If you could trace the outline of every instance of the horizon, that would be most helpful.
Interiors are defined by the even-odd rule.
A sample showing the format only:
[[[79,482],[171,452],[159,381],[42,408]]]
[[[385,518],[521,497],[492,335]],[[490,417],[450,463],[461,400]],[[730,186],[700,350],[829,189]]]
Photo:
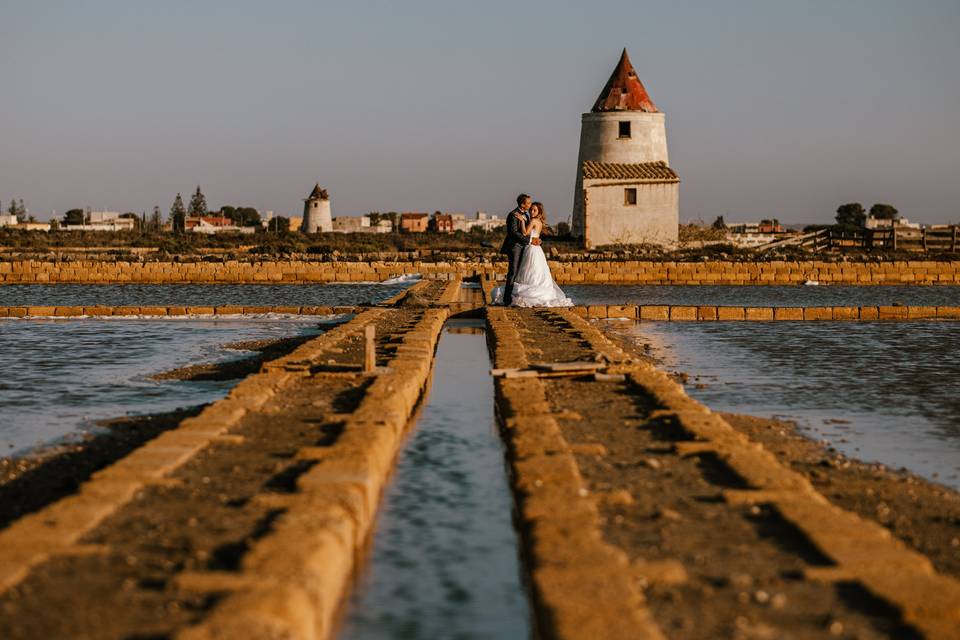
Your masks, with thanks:
[[[830,222],[838,205],[890,203],[914,223],[960,222],[960,184],[953,178],[960,163],[960,127],[949,106],[960,101],[960,4],[935,0],[905,6],[890,0],[783,8],[752,0],[721,7],[703,2],[642,8],[619,0],[600,7],[558,7],[540,0],[518,7],[502,2],[466,7],[424,1],[398,8],[382,2],[324,7],[294,1],[271,7],[244,2],[196,7],[178,0],[158,7],[101,1],[80,6],[5,6],[0,9],[0,60],[0,84],[7,89],[0,103],[0,200],[5,211],[12,198],[22,199],[35,216],[77,208],[139,213],[159,206],[165,218],[178,191],[186,200],[199,183],[212,210],[231,204],[297,217],[314,182],[329,190],[334,217],[377,211],[506,212],[520,190],[542,198],[553,222],[567,220],[572,206],[581,113],[588,111],[625,46],[653,100],[666,115],[670,163],[681,176],[681,222],[773,218],[790,225]]]

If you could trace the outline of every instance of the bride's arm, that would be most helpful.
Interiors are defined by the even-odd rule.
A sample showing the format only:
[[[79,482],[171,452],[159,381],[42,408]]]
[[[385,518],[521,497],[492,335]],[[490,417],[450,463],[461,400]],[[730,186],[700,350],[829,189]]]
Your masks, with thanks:
[[[528,226],[524,217],[516,214],[513,215],[517,215],[518,222],[521,232],[523,236],[529,236],[532,229],[532,223]]]

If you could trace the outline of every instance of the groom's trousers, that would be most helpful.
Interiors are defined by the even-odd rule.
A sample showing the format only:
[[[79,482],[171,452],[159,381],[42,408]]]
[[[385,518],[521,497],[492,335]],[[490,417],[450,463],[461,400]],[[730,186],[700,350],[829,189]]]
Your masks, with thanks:
[[[512,304],[512,297],[515,279],[526,245],[518,244],[514,244],[511,248],[508,255],[508,271],[504,288],[503,303],[506,307]]]

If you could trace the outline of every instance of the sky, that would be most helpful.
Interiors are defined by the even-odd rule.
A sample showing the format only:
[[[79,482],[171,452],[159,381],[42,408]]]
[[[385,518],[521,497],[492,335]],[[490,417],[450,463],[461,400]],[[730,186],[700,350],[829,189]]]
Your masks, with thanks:
[[[20,197],[40,219],[75,207],[127,211],[169,210],[175,196],[201,186],[212,209],[230,203],[297,216],[315,181],[329,189],[334,216],[380,211],[508,211],[520,190],[544,200],[551,222],[568,218],[572,206],[581,113],[590,109],[625,46],[653,101],[665,112],[671,164],[681,177],[681,220],[752,220],[772,216],[789,223],[827,222],[842,202],[891,203],[914,222],[960,222],[960,5],[957,0],[750,0],[602,1],[288,1],[0,0],[0,202]]]

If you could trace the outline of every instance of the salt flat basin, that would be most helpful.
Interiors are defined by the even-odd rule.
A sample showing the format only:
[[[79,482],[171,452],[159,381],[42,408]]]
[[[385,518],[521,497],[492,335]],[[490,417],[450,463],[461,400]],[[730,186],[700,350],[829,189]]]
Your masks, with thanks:
[[[870,322],[850,323],[825,321],[813,323],[608,323],[614,330],[626,332],[647,345],[666,369],[688,373],[687,392],[714,410],[795,420],[807,435],[826,440],[839,451],[862,460],[881,462],[893,468],[904,467],[955,488],[960,488],[960,326],[955,322]]]
[[[563,285],[564,292],[578,305],[602,304],[683,305],[772,306],[873,306],[899,304],[917,306],[960,306],[960,286],[879,285],[873,286],[833,285],[810,286],[688,285]]]
[[[406,289],[413,281],[409,280],[390,284],[289,284],[285,285],[265,284],[96,284],[6,285],[0,286],[0,306],[124,306],[207,306],[230,305],[253,306],[352,306],[376,304]]]
[[[0,455],[15,455],[93,427],[97,421],[132,414],[151,414],[209,402],[224,396],[237,381],[155,381],[149,376],[189,364],[239,358],[241,353],[221,346],[233,342],[319,333],[320,318],[297,317],[290,319],[181,320],[176,322],[151,320],[129,320],[118,322],[87,320],[24,320],[4,322],[0,327],[0,408]]]

